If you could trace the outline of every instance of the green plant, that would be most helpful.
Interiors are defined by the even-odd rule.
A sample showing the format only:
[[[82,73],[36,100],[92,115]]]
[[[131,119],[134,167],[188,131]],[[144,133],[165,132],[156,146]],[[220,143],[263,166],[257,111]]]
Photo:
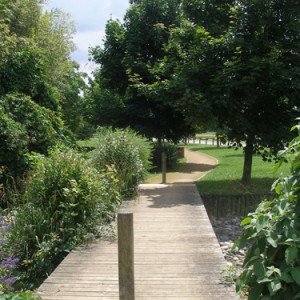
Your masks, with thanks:
[[[237,275],[237,270],[235,266],[229,265],[223,270],[221,274],[222,276],[223,281],[228,284],[233,284],[235,282]]]
[[[67,130],[59,116],[52,111],[35,103],[30,97],[19,94],[13,94],[0,98],[0,166],[5,167],[5,172],[7,176],[17,177],[22,178],[24,172],[28,170],[30,163],[27,158],[30,152],[35,152],[47,154],[49,148],[61,144],[72,144],[72,134]]]
[[[242,235],[234,245],[243,248],[247,243],[250,247],[245,258],[242,275],[238,278],[236,286],[238,291],[248,290],[249,299],[299,299],[300,295],[300,162],[300,126],[296,126],[292,129],[298,128],[299,136],[292,140],[287,148],[279,153],[280,161],[277,167],[281,165],[283,161],[288,160],[291,166],[291,173],[289,176],[280,178],[273,184],[273,188],[277,195],[272,201],[263,201],[258,207],[255,212],[248,215],[241,223],[243,227]]]
[[[2,295],[0,293],[1,300],[40,300],[42,299],[33,292],[31,291],[24,291],[22,292],[8,292]]]
[[[104,170],[108,168],[112,168],[116,170],[116,174],[118,181],[119,190],[122,196],[126,198],[133,196],[137,193],[138,185],[144,178],[147,172],[147,168],[149,167],[150,147],[150,143],[145,139],[137,135],[136,133],[129,129],[122,130],[120,129],[113,130],[109,129],[103,129],[97,134],[98,144],[96,147],[95,154],[92,160],[94,166],[99,170]]]
[[[179,155],[177,146],[175,144],[167,142],[154,142],[153,145],[152,163],[155,168],[156,169],[161,170],[162,163],[161,158],[162,160],[162,152],[166,152],[167,162],[167,169],[169,169],[174,170],[178,165],[179,159]]]
[[[119,196],[116,186],[116,179],[113,171],[98,172],[85,160],[72,151],[66,152],[53,151],[48,157],[40,158],[25,183],[25,192],[23,196],[23,204],[16,210],[9,238],[9,242],[12,247],[15,256],[20,258],[20,263],[17,269],[20,281],[16,287],[20,287],[25,283],[27,288],[34,288],[56,267],[68,252],[94,235],[99,233],[98,228],[99,224],[107,223],[114,219],[116,207],[119,203]]]
[[[13,120],[4,110],[0,104],[0,166],[6,169],[1,171],[9,172],[14,175],[24,171],[26,163],[25,164],[24,157],[28,150],[28,144],[29,140],[25,130],[25,126]],[[0,178],[0,182],[6,178],[3,175],[3,179]]]

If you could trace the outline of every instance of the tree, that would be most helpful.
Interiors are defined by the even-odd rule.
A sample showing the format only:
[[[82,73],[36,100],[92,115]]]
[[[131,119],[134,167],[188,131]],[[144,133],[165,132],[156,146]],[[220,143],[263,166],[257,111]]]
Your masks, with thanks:
[[[39,21],[37,28],[34,33],[33,38],[39,49],[43,49],[45,59],[46,75],[52,85],[59,88],[60,83],[69,73],[73,73],[74,62],[70,58],[70,54],[77,49],[73,41],[73,36],[76,31],[75,24],[71,19],[70,15],[65,13],[58,9],[54,9],[50,12],[46,12],[41,15]]]
[[[159,78],[155,84],[148,87],[168,90],[176,95],[177,100],[175,104],[185,108],[189,115],[201,114],[216,120],[219,128],[227,130],[229,140],[237,145],[241,145],[246,140],[244,167],[242,182],[245,186],[249,185],[251,177],[252,155],[256,152],[262,150],[262,154],[267,157],[264,151],[268,147],[274,154],[281,144],[288,140],[288,134],[291,122],[299,111],[299,105],[297,99],[299,92],[299,39],[300,35],[299,22],[299,2],[291,0],[287,1],[274,0],[270,1],[224,1],[222,5],[217,1],[196,0],[191,2],[183,1],[185,12],[186,21],[182,22],[180,27],[174,29],[167,47],[166,58],[160,72]],[[225,13],[226,17],[221,23],[221,18]]]
[[[243,185],[249,185],[251,177],[252,155],[258,150],[268,148],[274,153],[289,139],[288,134],[290,126],[299,111],[298,95],[300,86],[299,70],[300,62],[299,58],[300,34],[299,18],[300,14],[300,5],[298,1],[245,1],[239,1],[239,6],[232,8],[232,18],[235,22],[224,39],[222,47],[226,53],[223,65],[218,69],[212,81],[211,89],[215,92],[212,96],[213,109],[218,116],[219,122],[229,127],[229,138],[239,143],[246,140],[244,167],[242,181]]]
[[[84,79],[87,75],[79,71],[79,65],[74,62],[73,67],[62,79],[58,87],[61,94],[60,99],[61,99],[62,113],[62,118],[65,124],[72,132],[78,136],[81,132],[85,124],[84,116],[85,114],[85,100],[84,95],[87,89],[87,85]]]
[[[49,148],[60,144],[69,145],[74,142],[72,133],[67,129],[63,119],[67,121],[67,125],[74,130],[80,126],[81,118],[79,106],[81,99],[78,92],[85,87],[80,73],[75,71],[79,68],[70,60],[70,54],[74,47],[72,40],[72,35],[74,31],[74,27],[68,16],[57,10],[50,12],[44,12],[42,5],[44,1],[34,0],[0,0],[0,108],[0,125],[1,129],[0,140],[0,168],[4,167],[7,174],[21,177],[28,167],[30,154],[36,152],[47,155]],[[78,118],[73,118],[76,111]]]
[[[163,45],[168,41],[170,28],[179,25],[181,13],[179,0],[167,0],[161,1],[144,0],[140,1],[131,1],[131,6],[124,17],[124,24],[111,20],[106,25],[106,36],[103,49],[96,47],[91,52],[93,60],[102,66],[97,70],[94,97],[100,112],[112,112],[107,118],[114,121],[109,124],[105,124],[103,119],[99,121],[105,125],[113,125],[121,127],[129,126],[149,137],[155,137],[159,139],[166,138],[175,141],[192,132],[193,128],[181,111],[164,99],[154,94],[146,93],[139,89],[137,83],[149,84],[155,82],[155,76],[150,70],[164,55]],[[103,97],[99,97],[99,91],[109,99],[103,103]]]
[[[45,74],[45,70],[44,57],[41,50],[33,47],[27,47],[17,47],[17,49],[9,54],[0,64],[0,97],[10,93],[22,93],[29,96],[37,103],[42,106],[49,108],[54,111],[58,111],[59,107],[59,101],[58,96]]]

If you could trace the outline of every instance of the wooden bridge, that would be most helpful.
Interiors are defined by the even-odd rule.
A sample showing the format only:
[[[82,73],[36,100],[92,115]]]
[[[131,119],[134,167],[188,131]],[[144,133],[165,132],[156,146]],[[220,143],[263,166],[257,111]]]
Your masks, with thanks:
[[[190,183],[166,185],[141,185],[141,196],[128,209],[134,212],[135,291],[136,299],[167,300],[192,300],[239,299],[236,295],[233,288],[224,286],[221,282],[221,271],[226,267],[226,263],[202,202],[195,185]],[[71,252],[46,281],[39,287],[38,294],[45,300],[74,300],[119,299],[118,274],[118,262],[117,243],[98,241],[85,248]]]

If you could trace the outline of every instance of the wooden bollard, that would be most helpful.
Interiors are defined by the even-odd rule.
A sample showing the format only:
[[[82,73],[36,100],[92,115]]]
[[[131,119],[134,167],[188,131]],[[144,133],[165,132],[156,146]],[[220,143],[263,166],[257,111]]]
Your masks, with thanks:
[[[162,183],[165,184],[166,182],[166,158],[167,160],[166,153],[164,152],[162,152]]]
[[[126,212],[122,212],[118,214],[118,251],[119,273],[119,300],[134,300],[135,298],[134,270],[134,244],[133,221],[133,213]]]

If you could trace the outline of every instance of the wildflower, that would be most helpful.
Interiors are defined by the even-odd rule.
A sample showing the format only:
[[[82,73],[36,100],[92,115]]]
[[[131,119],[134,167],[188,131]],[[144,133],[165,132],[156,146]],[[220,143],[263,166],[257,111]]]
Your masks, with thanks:
[[[4,277],[0,277],[0,282],[2,282],[7,286],[11,286],[16,282],[17,278],[15,277],[10,277],[6,276]]]
[[[1,268],[6,270],[10,269],[14,267],[19,263],[19,259],[17,258],[13,259],[12,257],[8,257],[8,258],[3,259],[3,261],[2,261],[0,266]]]
[[[2,239],[0,239],[0,245],[7,244],[8,240]]]

